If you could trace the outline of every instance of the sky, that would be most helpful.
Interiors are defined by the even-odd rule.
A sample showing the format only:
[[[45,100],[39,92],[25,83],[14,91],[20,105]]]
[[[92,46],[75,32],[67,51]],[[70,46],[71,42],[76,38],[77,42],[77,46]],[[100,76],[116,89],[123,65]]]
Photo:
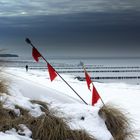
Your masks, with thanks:
[[[17,0],[0,0],[0,49],[7,49],[2,53],[12,53],[17,54],[21,56],[29,56],[31,52],[31,48],[25,41],[26,36],[31,39],[33,43],[43,55],[51,57],[60,56],[74,57],[78,56],[83,57],[113,57],[111,56],[120,57],[139,57],[140,49],[140,7],[140,1],[138,0],[82,0],[23,0],[25,1]]]

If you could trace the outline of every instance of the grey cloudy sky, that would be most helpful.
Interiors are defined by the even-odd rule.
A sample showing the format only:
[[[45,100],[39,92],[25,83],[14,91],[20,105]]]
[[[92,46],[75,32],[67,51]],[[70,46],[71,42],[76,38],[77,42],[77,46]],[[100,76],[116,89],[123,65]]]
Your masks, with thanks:
[[[57,55],[58,56],[64,55],[65,56],[118,56],[139,56],[140,49],[139,44],[140,46],[140,1],[138,0],[83,0],[23,0],[25,1],[17,0],[0,0],[0,48],[8,48],[7,52],[20,54],[21,55],[29,55],[30,49],[25,42],[25,37],[28,37],[32,39],[33,43],[37,46],[39,50],[48,55],[53,56]]]

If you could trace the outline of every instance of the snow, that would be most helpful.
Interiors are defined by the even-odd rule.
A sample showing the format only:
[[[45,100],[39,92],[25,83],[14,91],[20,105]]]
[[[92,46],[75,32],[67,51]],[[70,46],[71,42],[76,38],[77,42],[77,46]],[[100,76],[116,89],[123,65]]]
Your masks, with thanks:
[[[21,106],[30,111],[30,114],[36,117],[41,115],[41,111],[38,105],[33,105],[28,101],[31,99],[35,99],[45,101],[51,104],[51,108],[56,109],[60,112],[56,114],[66,118],[67,118],[69,126],[73,129],[84,129],[88,132],[93,135],[99,140],[111,140],[111,134],[107,129],[105,125],[103,120],[99,117],[98,112],[99,108],[102,106],[102,102],[100,101],[93,107],[91,104],[91,93],[87,88],[86,81],[79,81],[72,76],[73,75],[69,75],[61,74],[61,75],[79,94],[89,105],[85,105],[73,91],[58,77],[52,82],[50,81],[49,76],[47,71],[37,70],[29,70],[29,73],[25,72],[25,69],[19,68],[7,68],[3,74],[9,79],[10,85],[10,93],[12,96],[7,95],[1,96],[0,100],[4,102],[4,107],[13,109],[17,114],[20,113],[14,106],[15,103]],[[140,135],[139,131],[140,127],[140,111],[139,113],[140,103],[139,101],[140,97],[140,85],[133,85],[122,83],[99,83],[95,82],[94,84],[105,103],[112,103],[118,107],[123,109],[127,113],[129,118],[132,120],[132,124],[133,130],[138,132],[137,135],[138,139],[140,139]],[[29,137],[31,134],[30,130],[27,129],[26,126],[22,126],[25,130],[25,136],[19,136],[15,131],[9,131],[13,133],[0,133],[0,139],[9,140],[18,140],[20,139],[25,140],[29,140]],[[84,116],[84,120],[80,119]]]
[[[17,131],[13,129],[13,130],[5,132],[5,133],[0,132],[0,139],[3,140],[33,140],[31,138],[24,136],[19,135],[15,132]]]
[[[98,107],[94,108],[92,106],[88,106],[80,104],[76,104],[77,103],[73,104],[60,104],[56,107],[60,110],[57,110],[63,112],[62,114],[58,114],[61,116],[62,115],[63,117],[68,116],[69,118],[69,125],[74,129],[84,129],[89,133],[95,136],[97,139],[102,140],[109,140],[109,139],[111,136],[106,127],[103,120],[98,116],[98,112],[99,108]],[[84,117],[84,120],[80,119],[83,117]]]
[[[19,113],[19,109],[15,109],[15,104],[19,106],[25,108],[23,109],[29,110],[29,113],[34,116],[37,117],[41,115],[42,113],[41,109],[40,109],[39,105],[34,105],[30,103],[32,102],[29,102],[29,98],[24,97],[20,95],[21,96],[16,95],[18,96],[10,96],[5,94],[4,96],[1,96],[1,102],[3,102],[3,107],[6,108],[14,110],[14,111],[18,116],[20,112]]]
[[[31,140],[30,136],[31,136],[32,132],[25,125],[21,124],[19,126],[20,126],[20,128],[22,128],[23,131],[22,132],[21,131],[18,131],[18,133],[16,132],[16,130],[13,128],[14,129],[8,130],[5,132],[5,134],[8,134],[11,137],[11,136],[15,136],[15,139],[12,140],[17,140],[18,139],[18,140]],[[19,135],[19,134],[25,134],[25,136],[24,135],[23,136],[22,135]],[[20,133],[18,134],[18,133]],[[1,137],[0,138],[1,138]],[[5,140],[5,139],[4,140]]]
[[[16,136],[3,133],[0,132],[0,139],[5,140],[21,140],[16,137]]]

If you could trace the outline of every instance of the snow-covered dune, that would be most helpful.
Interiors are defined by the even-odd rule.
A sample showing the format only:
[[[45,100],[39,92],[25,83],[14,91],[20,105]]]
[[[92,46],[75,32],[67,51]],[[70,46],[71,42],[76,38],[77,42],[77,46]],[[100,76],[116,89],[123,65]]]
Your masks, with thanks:
[[[10,68],[6,69],[4,73],[10,82],[10,89],[11,93],[14,97],[19,96],[24,96],[31,99],[36,99],[44,101],[50,103],[52,108],[56,108],[56,109],[61,112],[57,115],[63,116],[69,119],[69,125],[73,128],[79,128],[86,129],[89,133],[93,135],[99,140],[108,140],[111,138],[111,134],[107,129],[105,125],[103,120],[98,116],[98,111],[102,104],[100,100],[95,106],[91,106],[91,94],[87,87],[86,83],[81,81],[76,80],[73,76],[69,75],[61,75],[79,94],[89,105],[85,105],[73,91],[58,77],[52,82],[50,82],[49,76],[47,71],[35,70],[29,70],[29,72],[25,72],[25,70],[20,68]],[[128,113],[128,117],[132,118],[132,126],[134,130],[139,131],[140,127],[140,115],[139,111],[140,105],[139,98],[140,100],[140,85],[130,85],[122,83],[94,83],[99,93],[103,99],[105,103],[109,102],[114,104],[119,107],[123,108]],[[81,117],[85,117],[85,120],[81,120]],[[4,135],[5,134],[0,133],[0,137]],[[140,138],[140,134],[137,134],[139,140]],[[22,102],[22,100],[18,102]]]

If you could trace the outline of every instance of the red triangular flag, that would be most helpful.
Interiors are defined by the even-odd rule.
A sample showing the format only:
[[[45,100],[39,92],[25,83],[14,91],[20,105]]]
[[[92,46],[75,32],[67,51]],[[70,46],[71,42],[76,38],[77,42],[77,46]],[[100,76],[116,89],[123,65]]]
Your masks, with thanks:
[[[35,47],[33,47],[32,51],[32,55],[36,62],[40,61],[39,60],[39,57],[41,57],[41,55]]]
[[[85,76],[87,84],[89,90],[91,90],[90,87],[90,85],[92,82],[90,77],[86,71],[85,69]]]
[[[100,98],[100,96],[96,89],[94,85],[93,85],[92,98],[92,104],[94,107],[94,103],[95,105]]]
[[[51,81],[53,81],[56,77],[57,75],[55,70],[48,62],[47,64],[49,73]]]

